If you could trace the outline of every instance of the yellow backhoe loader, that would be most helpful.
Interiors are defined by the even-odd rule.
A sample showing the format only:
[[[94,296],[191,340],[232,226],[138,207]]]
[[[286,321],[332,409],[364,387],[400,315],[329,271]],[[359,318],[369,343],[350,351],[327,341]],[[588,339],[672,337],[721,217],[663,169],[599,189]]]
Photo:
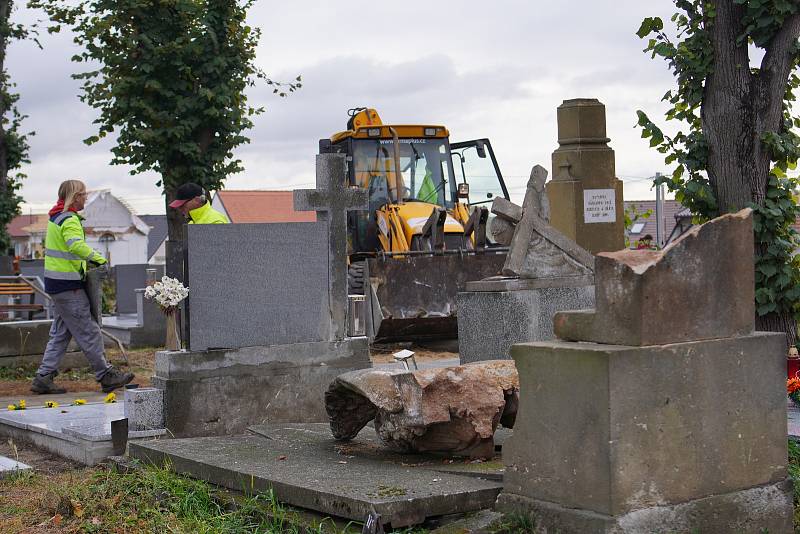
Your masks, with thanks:
[[[348,214],[349,244],[349,293],[365,295],[370,337],[379,341],[454,338],[457,334],[455,302],[458,291],[463,291],[465,282],[499,274],[508,251],[487,238],[488,209],[496,196],[509,198],[488,138],[450,144],[448,128],[438,125],[385,125],[373,108],[350,109],[347,129],[319,142],[320,153],[341,153],[347,156],[349,185],[367,189],[369,196],[369,210]]]

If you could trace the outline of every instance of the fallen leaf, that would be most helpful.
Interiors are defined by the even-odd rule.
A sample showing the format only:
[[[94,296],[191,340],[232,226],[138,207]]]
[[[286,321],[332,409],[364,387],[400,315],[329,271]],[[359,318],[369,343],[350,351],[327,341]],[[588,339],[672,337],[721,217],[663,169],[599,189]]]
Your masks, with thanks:
[[[83,514],[83,510],[82,506],[78,501],[74,500],[70,500],[73,509],[73,513],[76,517],[80,518]]]
[[[61,514],[57,514],[51,518],[52,522],[56,527],[60,526],[63,518]]]
[[[276,459],[281,460],[286,460],[287,458],[287,456],[285,455],[281,455]]]

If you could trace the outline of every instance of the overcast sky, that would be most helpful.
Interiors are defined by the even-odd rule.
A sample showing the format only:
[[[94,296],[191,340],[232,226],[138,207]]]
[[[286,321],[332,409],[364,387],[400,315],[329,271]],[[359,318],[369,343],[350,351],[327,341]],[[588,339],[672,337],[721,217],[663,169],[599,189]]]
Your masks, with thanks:
[[[304,87],[286,99],[274,98],[266,85],[250,91],[251,103],[268,108],[249,133],[252,142],[236,151],[247,169],[225,182],[228,189],[288,189],[313,186],[318,140],[346,127],[347,109],[358,106],[376,107],[385,122],[443,124],[449,128],[452,141],[489,137],[513,199],[520,203],[531,167],[538,162],[549,170],[551,153],[556,147],[556,108],[564,99],[594,97],[605,103],[611,148],[615,149],[617,174],[625,183],[625,199],[655,198],[648,178],[658,171],[666,172],[662,155],[651,149],[635,127],[637,108],[660,120],[665,109],[659,98],[674,84],[665,64],[642,52],[644,44],[635,34],[644,16],[670,17],[671,0],[563,0],[559,2],[497,0],[493,2],[410,0],[402,2],[296,0],[280,2],[261,0],[251,9],[249,21],[264,32],[256,61],[275,80],[289,80],[301,73]],[[31,140],[31,163],[24,170],[28,177],[22,190],[27,210],[44,211],[52,204],[60,181],[80,177],[91,189],[108,188],[135,207],[139,214],[164,212],[155,174],[129,176],[127,167],[110,165],[109,141],[88,147],[81,140],[94,133],[95,112],[78,100],[79,84],[69,77],[79,66],[68,59],[77,52],[68,34],[42,35],[43,51],[29,42],[15,43],[9,48],[7,65],[21,95],[20,110],[29,116],[23,126],[37,133]],[[27,22],[40,15],[20,9],[14,19]]]

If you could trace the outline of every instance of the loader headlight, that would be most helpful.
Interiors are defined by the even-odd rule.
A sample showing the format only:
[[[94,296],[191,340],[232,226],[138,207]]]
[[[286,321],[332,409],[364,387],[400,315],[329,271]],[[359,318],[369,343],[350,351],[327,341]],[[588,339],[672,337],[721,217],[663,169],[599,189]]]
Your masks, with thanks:
[[[367,135],[370,137],[379,137],[381,133],[381,129],[379,128],[369,128],[367,131]]]

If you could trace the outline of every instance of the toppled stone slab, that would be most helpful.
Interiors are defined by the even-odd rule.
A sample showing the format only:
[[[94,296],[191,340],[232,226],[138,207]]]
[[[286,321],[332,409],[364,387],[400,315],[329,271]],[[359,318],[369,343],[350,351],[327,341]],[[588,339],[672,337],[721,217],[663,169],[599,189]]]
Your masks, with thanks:
[[[511,428],[515,419],[519,388],[516,370],[512,361],[488,361],[463,366],[413,371],[363,370],[342,374],[333,381],[325,395],[326,408],[334,438],[341,440],[352,439],[373,419],[378,436],[389,446],[403,452],[448,452],[477,457],[491,457],[494,452],[493,436],[498,424]]]
[[[607,344],[642,346],[748,335],[754,331],[754,270],[750,259],[754,254],[753,243],[752,210],[744,209],[737,213],[724,215],[691,230],[661,251],[639,251],[627,250],[599,254],[596,259],[595,309],[557,313],[553,321],[556,337],[570,341],[588,341]]]
[[[269,439],[260,435],[228,436],[178,439],[131,443],[129,453],[131,457],[156,464],[170,463],[175,471],[238,491],[265,491],[271,488],[278,500],[289,505],[314,510],[328,515],[361,521],[373,510],[381,516],[383,522],[395,528],[421,523],[425,518],[460,512],[471,512],[491,507],[501,489],[500,483],[467,476],[463,476],[358,456],[339,451],[342,444],[324,433],[296,427],[294,440],[286,431]],[[266,433],[275,436],[276,432],[267,428]]]
[[[498,428],[495,434],[495,456],[489,459],[474,459],[454,457],[445,454],[429,453],[402,453],[387,447],[380,439],[372,426],[368,425],[358,433],[356,437],[346,442],[337,441],[333,448],[337,453],[346,457],[356,457],[409,468],[429,470],[502,482],[503,474],[505,470],[500,451],[504,442],[512,435],[512,429]],[[293,423],[289,424],[263,424],[249,427],[248,431],[272,440],[277,440],[306,443],[310,445],[330,442],[331,434],[329,425],[324,423]]]

